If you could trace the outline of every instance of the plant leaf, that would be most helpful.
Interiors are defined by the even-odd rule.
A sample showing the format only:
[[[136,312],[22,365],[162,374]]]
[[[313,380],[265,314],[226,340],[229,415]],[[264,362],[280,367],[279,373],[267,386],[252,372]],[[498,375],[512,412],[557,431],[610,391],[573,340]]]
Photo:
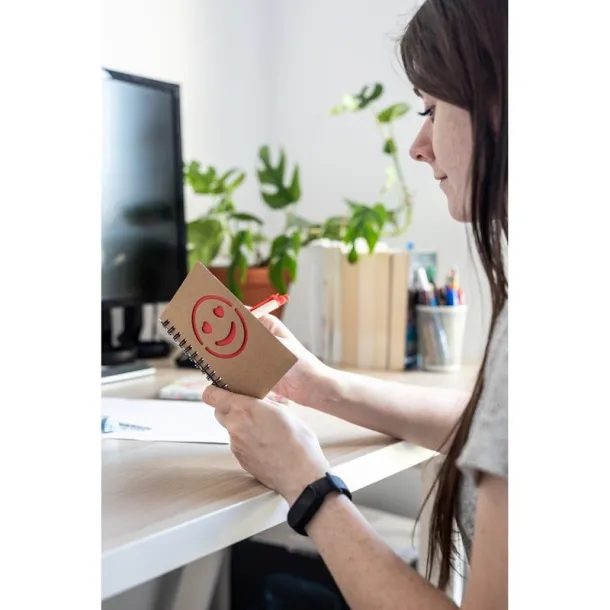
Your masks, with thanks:
[[[282,150],[280,153],[280,158],[279,163],[277,169],[277,174],[278,180],[282,183],[284,179],[286,162],[286,156],[284,151]]]
[[[269,277],[272,284],[276,290],[282,294],[286,293],[287,288],[284,280],[283,273],[283,269],[281,261],[275,261],[270,263],[269,270]]]
[[[218,181],[219,183],[224,185],[232,175],[236,173],[238,170],[234,168],[232,168],[224,173],[223,175],[219,177]]]
[[[226,235],[226,233],[221,222],[213,218],[203,218],[191,222],[187,224],[187,241],[190,245],[192,254],[189,258],[194,258],[205,265],[209,265],[218,256]]]
[[[261,196],[266,203],[273,209],[281,209],[290,204],[286,202],[286,198],[280,193],[269,193],[261,191]]]
[[[322,228],[322,237],[324,237],[333,240],[342,240],[344,231],[348,223],[348,218],[336,216],[335,217],[331,217],[326,220]]]
[[[276,289],[280,292],[284,293],[287,291],[285,278],[286,274],[293,282],[296,278],[298,265],[297,261],[301,243],[300,233],[295,232],[291,235],[282,234],[276,237],[273,241],[271,247],[269,275],[270,280]]]
[[[363,227],[363,231],[364,237],[367,243],[369,248],[369,252],[373,252],[374,249],[378,241],[379,237],[379,233],[374,229],[372,225],[366,223]]]
[[[254,222],[259,225],[263,226],[263,220],[257,216],[247,213],[235,212],[231,214],[231,218],[235,220],[241,221],[245,221]]]
[[[286,154],[281,150],[279,161],[277,166],[273,166],[270,156],[269,149],[266,145],[259,149],[259,157],[262,163],[263,167],[257,170],[257,175],[261,185],[275,187],[271,192],[261,190],[261,198],[273,209],[281,209],[297,202],[301,196],[301,192],[299,178],[299,168],[296,163],[293,171],[291,184],[284,184],[284,179],[286,167]]]
[[[289,210],[287,214],[286,229],[294,228],[303,229],[308,228],[314,226],[314,223],[313,223]]]
[[[210,210],[210,214],[223,214],[230,213],[234,212],[235,208],[233,201],[228,197],[222,197],[216,206]]]
[[[399,118],[407,113],[411,109],[405,102],[401,102],[392,105],[386,108],[380,112],[377,116],[377,120],[381,123],[389,123]]]
[[[397,153],[397,147],[396,143],[394,139],[390,137],[386,139],[384,143],[383,152],[390,155],[393,155]]]
[[[351,211],[356,211],[366,207],[366,205],[362,203],[356,202],[352,200],[345,199],[346,204],[353,210]]]
[[[292,180],[291,184],[289,188],[290,193],[293,200],[295,202],[299,200],[301,196],[301,191],[299,173],[299,167],[295,166],[293,173]]]
[[[237,231],[233,237],[231,245],[231,255],[236,256],[240,251],[247,259],[247,253],[253,251],[254,243],[251,231],[245,229]]]
[[[235,168],[229,170],[219,177],[217,170],[213,166],[209,166],[205,171],[201,171],[201,164],[197,161],[193,161],[185,166],[184,173],[185,180],[191,187],[196,194],[213,195],[231,194],[245,179],[245,173]],[[228,182],[230,177],[237,173],[237,175],[232,182]]]
[[[379,83],[375,83],[372,87],[372,91],[368,94],[369,87],[367,86],[363,87],[360,93],[356,97],[358,101],[358,108],[363,109],[369,106],[370,104],[381,96],[383,92],[383,86]]]
[[[350,253],[352,257],[357,256],[356,243],[359,238],[364,238],[371,252],[373,251],[381,235],[388,216],[385,206],[381,203],[377,203],[372,207],[347,201],[351,204],[352,214],[348,221],[348,223],[343,240],[347,244],[351,244],[351,249]]]
[[[382,228],[386,222],[389,214],[386,208],[383,203],[378,203],[373,206],[373,211],[377,214],[379,227]]]
[[[351,95],[344,95],[340,104],[335,106],[331,109],[331,115],[337,115],[346,112],[353,112],[362,110],[368,107],[370,104],[381,96],[383,92],[383,85],[380,83],[374,83],[372,86],[364,85],[358,93]]]
[[[231,182],[226,185],[226,191],[230,193],[232,193],[245,181],[246,177],[246,176],[245,172],[240,172],[236,178]]]
[[[248,254],[254,250],[254,239],[252,233],[248,230],[241,230],[233,235],[230,251],[231,251],[231,260],[228,272],[229,289],[239,298],[241,298],[243,284],[246,280],[248,267]]]

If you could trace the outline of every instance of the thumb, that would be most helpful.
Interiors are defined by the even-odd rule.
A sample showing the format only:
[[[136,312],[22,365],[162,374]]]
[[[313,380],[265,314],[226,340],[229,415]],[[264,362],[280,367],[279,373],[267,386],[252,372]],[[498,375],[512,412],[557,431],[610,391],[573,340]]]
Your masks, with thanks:
[[[226,390],[221,389],[213,385],[209,385],[203,392],[202,399],[204,403],[214,408],[218,411],[225,414],[229,413],[231,409],[231,394]]]
[[[271,333],[277,337],[287,339],[295,338],[291,332],[277,317],[270,314],[264,314],[258,319]]]

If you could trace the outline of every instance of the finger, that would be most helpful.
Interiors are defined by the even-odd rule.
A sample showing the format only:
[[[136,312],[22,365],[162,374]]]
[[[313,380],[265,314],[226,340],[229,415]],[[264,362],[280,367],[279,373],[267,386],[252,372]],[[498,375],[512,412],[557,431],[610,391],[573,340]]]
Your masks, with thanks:
[[[236,397],[228,391],[217,387],[211,384],[210,386],[206,387],[203,393],[202,398],[203,402],[215,408],[217,412],[219,411],[224,414],[228,414],[231,410],[233,401],[231,399]]]
[[[262,324],[273,334],[278,337],[288,339],[294,337],[293,333],[280,321],[277,317],[270,314],[263,314],[259,319]]]
[[[227,424],[226,420],[227,418],[227,414],[223,413],[215,408],[214,414],[216,419],[220,425],[227,429]]]

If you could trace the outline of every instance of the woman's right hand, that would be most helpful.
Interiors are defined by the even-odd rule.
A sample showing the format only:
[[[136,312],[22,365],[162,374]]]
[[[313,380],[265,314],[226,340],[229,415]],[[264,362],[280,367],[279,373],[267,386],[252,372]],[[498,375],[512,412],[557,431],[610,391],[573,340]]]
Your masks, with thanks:
[[[322,362],[304,347],[299,341],[277,317],[267,314],[258,319],[264,326],[298,358],[298,362],[294,365],[278,383],[273,390],[279,396],[302,405],[320,409],[324,400],[328,398],[336,371]]]

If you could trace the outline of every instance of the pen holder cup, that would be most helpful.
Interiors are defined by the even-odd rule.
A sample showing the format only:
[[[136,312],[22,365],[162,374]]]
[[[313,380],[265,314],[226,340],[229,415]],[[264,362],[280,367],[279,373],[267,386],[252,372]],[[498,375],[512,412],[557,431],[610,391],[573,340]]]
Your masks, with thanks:
[[[424,370],[439,372],[455,372],[461,368],[467,312],[467,305],[458,305],[456,306],[416,306],[416,319],[418,354],[421,365]]]

